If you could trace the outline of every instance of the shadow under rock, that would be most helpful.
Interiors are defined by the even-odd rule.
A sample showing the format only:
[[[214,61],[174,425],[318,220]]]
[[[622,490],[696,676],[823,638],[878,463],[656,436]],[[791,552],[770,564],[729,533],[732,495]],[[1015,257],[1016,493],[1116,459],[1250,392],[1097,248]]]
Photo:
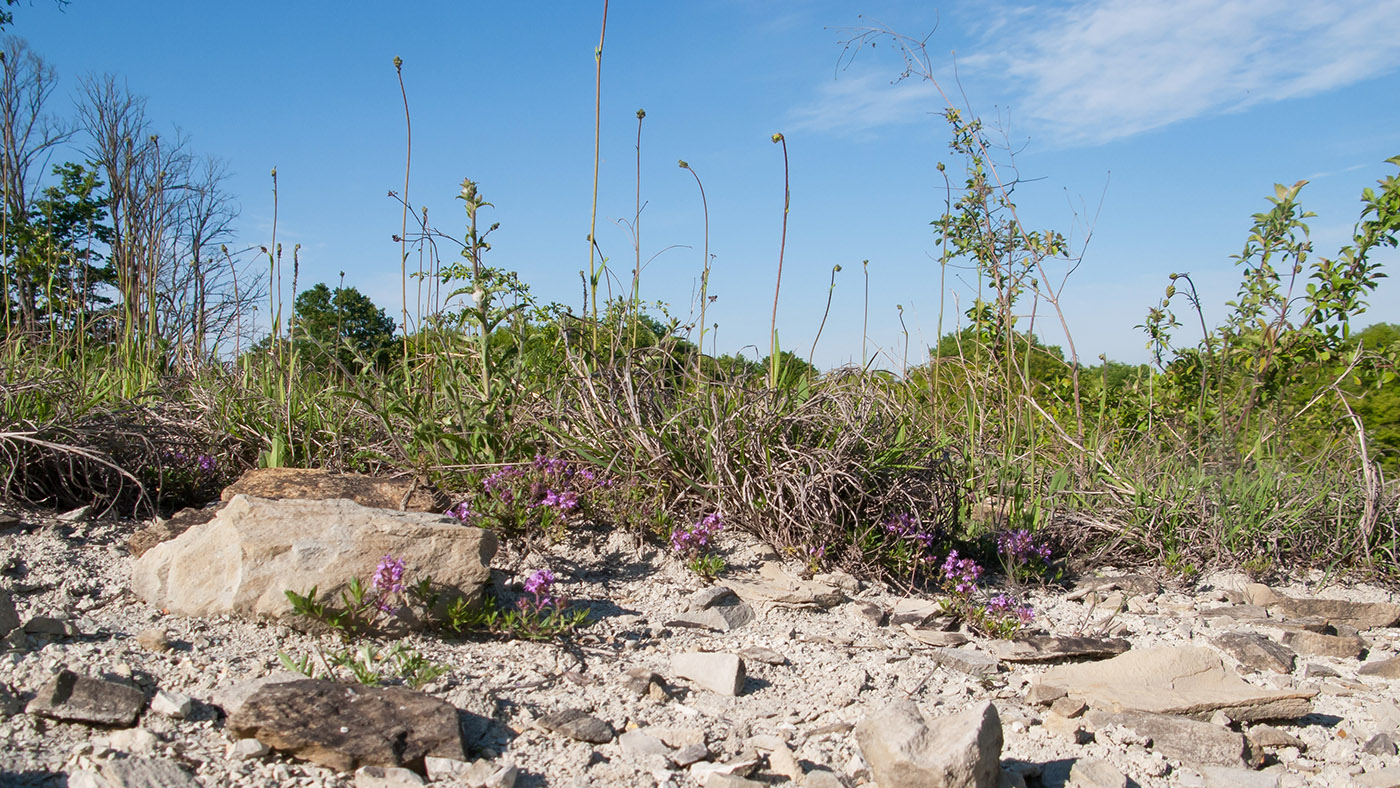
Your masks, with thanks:
[[[1335,727],[1344,721],[1341,717],[1334,715],[1313,712],[1298,718],[1292,723],[1299,726],[1316,726],[1328,728]]]
[[[1039,764],[1011,759],[1001,762],[1005,770],[1018,771],[1025,775],[1025,781],[1028,788],[1061,788],[1067,785],[1071,770],[1077,759],[1070,758],[1051,761]],[[1126,788],[1143,788],[1132,777],[1128,776],[1125,784]]]
[[[68,775],[40,770],[13,771],[6,769],[0,769],[0,786],[12,786],[16,788],[65,788],[69,784]]]

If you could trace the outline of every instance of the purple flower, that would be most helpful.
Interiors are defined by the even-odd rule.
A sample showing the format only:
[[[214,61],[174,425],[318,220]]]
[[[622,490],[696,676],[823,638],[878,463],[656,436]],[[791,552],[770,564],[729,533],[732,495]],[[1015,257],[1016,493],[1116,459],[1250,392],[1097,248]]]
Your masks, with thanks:
[[[200,470],[205,473],[211,473],[215,471],[216,465],[214,458],[208,455],[202,454],[197,457],[197,465]]]
[[[553,589],[556,577],[549,569],[541,569],[533,573],[524,584],[524,590],[533,596],[533,600],[520,600],[521,608],[532,608],[539,610],[552,605],[557,606],[562,604],[563,600],[553,595]]]
[[[676,552],[698,556],[710,547],[714,538],[723,528],[723,523],[719,515],[717,513],[708,515],[695,525],[688,528],[679,528],[673,531],[671,538],[672,549]]]
[[[1026,529],[1006,531],[998,535],[997,541],[998,551],[1007,558],[1011,565],[1020,565],[1029,563],[1032,558],[1037,558],[1044,561],[1049,559],[1051,552],[1048,545],[1036,543],[1030,531]]]
[[[385,555],[378,564],[371,580],[371,587],[385,595],[403,592],[402,576],[405,568],[403,560],[395,559],[390,555]]]
[[[918,542],[923,549],[931,548],[936,539],[935,534],[920,529],[919,524],[913,515],[906,513],[893,515],[884,522],[884,530],[897,537]]]
[[[447,515],[455,518],[465,523],[469,522],[476,517],[476,513],[472,510],[468,501],[462,501],[457,504],[446,511]]]
[[[973,592],[983,573],[983,568],[972,559],[960,559],[956,550],[951,550],[945,560],[941,572],[947,584],[951,585],[955,592],[959,594],[969,594]]]

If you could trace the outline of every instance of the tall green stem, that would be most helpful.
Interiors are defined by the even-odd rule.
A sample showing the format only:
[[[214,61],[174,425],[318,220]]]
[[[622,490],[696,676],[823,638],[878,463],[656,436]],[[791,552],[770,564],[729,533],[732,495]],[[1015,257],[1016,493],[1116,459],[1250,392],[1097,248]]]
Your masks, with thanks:
[[[589,236],[589,279],[591,303],[592,329],[592,349],[596,357],[598,341],[598,320],[597,289],[599,276],[595,262],[596,240],[596,225],[600,156],[601,98],[601,71],[608,7],[608,0],[604,0],[603,18],[598,46],[595,50],[596,75],[595,80],[595,134],[593,188]]]
[[[770,388],[776,388],[778,383],[779,367],[779,350],[776,326],[776,319],[785,249],[786,233],[790,204],[789,167],[785,137],[780,133],[775,133],[772,137],[773,143],[780,143],[783,151],[784,165],[784,205],[780,249],[770,332]]]

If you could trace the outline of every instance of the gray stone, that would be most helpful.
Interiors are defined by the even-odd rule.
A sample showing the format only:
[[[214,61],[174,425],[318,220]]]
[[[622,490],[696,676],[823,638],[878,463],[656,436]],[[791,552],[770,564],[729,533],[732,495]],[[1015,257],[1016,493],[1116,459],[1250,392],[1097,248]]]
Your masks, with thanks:
[[[536,725],[545,730],[561,734],[577,740],[597,744],[609,743],[615,736],[615,731],[610,724],[579,709],[567,708],[545,715],[536,721]]]
[[[1238,620],[1255,621],[1267,619],[1267,609],[1258,605],[1232,605],[1228,606],[1202,609],[1199,612],[1202,617],[1207,619],[1216,618],[1229,618]]]
[[[1128,782],[1126,776],[1109,762],[1094,758],[1080,758],[1075,760],[1070,769],[1069,780],[1064,788],[1127,788]]]
[[[250,679],[216,690],[212,695],[211,702],[222,709],[227,716],[235,715],[246,700],[262,688],[270,685],[304,680],[306,675],[284,670],[277,670],[267,675]]]
[[[107,737],[107,744],[111,749],[130,754],[144,755],[153,753],[159,741],[153,732],[144,728],[138,727],[115,731]]]
[[[1400,788],[1400,766],[1392,766],[1373,770],[1369,770],[1361,774],[1353,776],[1352,780],[1354,788]]]
[[[138,633],[135,638],[137,644],[152,652],[165,652],[172,649],[166,630],[159,628],[148,628]]]
[[[631,668],[623,682],[623,687],[636,697],[651,697],[658,700],[664,700],[670,696],[662,675],[643,667]]]
[[[1112,713],[1097,711],[1088,714],[1088,721],[1099,729],[1114,725],[1121,726],[1151,740],[1153,749],[1172,759],[1195,765],[1212,765],[1247,768],[1258,764],[1259,757],[1242,734],[1208,723],[1176,716],[1136,711]]]
[[[996,657],[1004,661],[1019,663],[1035,663],[1077,659],[1096,660],[1116,656],[1130,650],[1131,644],[1123,638],[1074,637],[1028,636],[1011,641],[997,641],[992,644],[992,650]]]
[[[995,657],[971,647],[963,648],[934,648],[927,653],[936,664],[974,676],[983,676],[994,675],[999,670],[999,662]]]
[[[343,684],[326,680],[306,679],[266,685],[254,691],[227,720],[226,727],[237,736],[255,737],[274,748],[339,771],[350,771],[365,765],[402,766],[423,773],[425,756],[461,758],[464,751],[455,708],[447,702],[400,686],[379,687]]]
[[[1144,596],[1154,595],[1160,592],[1161,586],[1156,579],[1139,573],[1115,576],[1098,576],[1082,579],[1066,597],[1072,600],[1081,599],[1091,593],[1102,593],[1112,591],[1122,591],[1132,594]]]
[[[105,680],[85,677],[65,669],[57,674],[39,690],[26,707],[25,712],[55,719],[93,724],[129,727],[134,725],[145,704],[145,697],[141,691],[127,685]]]
[[[1247,632],[1227,632],[1214,639],[1213,644],[1251,670],[1279,673],[1292,673],[1296,655],[1291,649],[1257,633]]]
[[[761,564],[758,577],[726,577],[726,585],[746,601],[752,603],[801,608],[830,608],[845,602],[846,596],[841,589],[822,583],[804,580],[790,573],[779,564],[771,561]]]
[[[919,627],[929,620],[943,613],[943,606],[936,601],[932,600],[912,598],[902,598],[896,602],[888,617],[889,626],[897,626],[910,625],[914,627]]]
[[[671,749],[658,739],[648,734],[642,729],[633,729],[618,736],[618,743],[624,752],[635,754],[648,754],[664,756],[670,756]]]
[[[1370,754],[1385,757],[1391,757],[1397,755],[1397,744],[1387,733],[1378,733],[1367,740],[1363,746],[1363,751]]]
[[[736,775],[719,772],[710,772],[705,775],[701,784],[705,788],[768,788],[768,784]]]
[[[261,758],[271,753],[271,748],[257,739],[249,737],[250,738],[242,738],[230,743],[226,749],[226,757],[235,760],[248,760]]]
[[[756,618],[752,607],[743,601],[736,604],[727,604],[715,605],[701,609],[682,612],[673,619],[666,622],[666,626],[676,627],[681,626],[706,628],[723,632],[731,631],[751,622]]]
[[[177,538],[154,547],[132,564],[132,590],[153,606],[190,616],[215,616],[228,613],[250,617],[282,617],[293,612],[285,592],[307,593],[314,585],[319,599],[334,599],[354,577],[366,582],[386,553],[404,561],[409,582],[431,577],[442,593],[442,605],[458,597],[476,598],[490,578],[489,563],[497,545],[495,535],[443,515],[366,508],[347,500],[270,500],[237,495],[210,522],[193,527]]]
[[[1306,744],[1299,738],[1287,732],[1269,725],[1262,724],[1251,727],[1246,734],[1256,749],[1278,749],[1286,747],[1294,747],[1300,752],[1306,751]]]
[[[1312,656],[1321,656],[1354,659],[1360,657],[1367,647],[1366,642],[1358,636],[1337,636],[1304,631],[1285,632],[1282,642],[1301,654]]]
[[[1213,766],[1201,766],[1199,771],[1204,781],[1204,788],[1280,788],[1280,779],[1278,774],[1241,768]]]
[[[743,659],[736,654],[709,652],[687,652],[672,656],[672,670],[676,675],[691,681],[701,688],[723,695],[738,696],[742,691],[747,676]]]
[[[1392,627],[1400,623],[1400,605],[1389,603],[1371,603],[1324,599],[1300,599],[1283,596],[1260,584],[1250,584],[1245,587],[1244,594],[1247,601],[1268,607],[1271,611],[1281,612],[1290,619],[1315,618],[1324,619],[1334,625],[1346,624],[1362,630],[1381,627]]]
[[[1400,678],[1400,657],[1381,660],[1375,660],[1362,664],[1358,670],[1358,675],[1375,676],[1386,678]]]
[[[692,743],[683,746],[670,754],[669,758],[678,768],[686,768],[696,763],[708,760],[712,755],[705,744]]]
[[[687,600],[686,611],[698,611],[721,605],[730,605],[737,604],[740,600],[731,588],[720,585],[711,585],[694,592]]]
[[[864,718],[855,728],[856,742],[875,779],[882,788],[996,788],[1000,771],[999,759],[1003,741],[1001,727],[995,706],[987,701],[964,711],[937,718],[930,717],[908,700],[895,703]]]
[[[354,784],[355,788],[407,788],[413,786],[420,786],[425,784],[423,778],[413,771],[401,767],[363,766],[356,770]]]
[[[855,601],[851,603],[852,616],[860,620],[866,621],[876,626],[883,626],[889,618],[889,612],[877,603],[866,601]]]
[[[69,619],[65,617],[33,616],[23,625],[23,630],[26,634],[45,635],[57,637],[75,637],[81,634],[79,628]]]
[[[771,665],[783,665],[787,663],[786,655],[770,648],[759,646],[744,648],[738,655],[745,660]]]
[[[923,627],[916,627],[911,624],[903,624],[902,629],[910,638],[921,644],[938,648],[955,647],[968,643],[970,639],[961,632],[927,628]]]
[[[74,774],[69,780],[69,788],[79,788],[84,785],[94,788],[200,788],[200,783],[173,760],[158,758],[133,757],[101,761],[96,771],[86,770]]]
[[[1110,710],[1122,709],[1207,718],[1216,710],[1224,711],[1232,720],[1243,721],[1298,718],[1309,712],[1315,691],[1277,691],[1265,690],[1245,682],[1232,670],[1227,669],[1218,655],[1206,648],[1166,646],[1132,651],[1108,660],[1093,663],[1061,665],[1050,668],[1035,679],[1035,683],[1061,688],[1071,697],[1077,697],[1096,708]]]
[[[506,761],[499,765],[487,760],[479,759],[469,763],[459,760],[429,756],[425,759],[428,779],[434,783],[446,781],[449,785],[464,784],[473,788],[512,788],[518,776],[518,769],[511,761]]]
[[[1094,738],[1087,728],[1083,719],[1071,718],[1050,710],[1041,720],[1042,727],[1048,732],[1074,744],[1085,744]]]
[[[190,716],[194,708],[194,700],[189,696],[182,693],[160,689],[152,698],[150,704],[151,711],[176,719],[184,719]]]

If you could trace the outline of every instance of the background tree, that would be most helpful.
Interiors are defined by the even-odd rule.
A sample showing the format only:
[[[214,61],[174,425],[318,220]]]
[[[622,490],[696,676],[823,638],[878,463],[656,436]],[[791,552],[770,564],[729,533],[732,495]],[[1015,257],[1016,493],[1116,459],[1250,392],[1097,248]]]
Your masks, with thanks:
[[[0,205],[0,261],[6,307],[7,329],[16,318],[21,329],[32,329],[38,325],[38,314],[34,311],[40,285],[31,270],[24,270],[20,265],[18,241],[32,233],[26,226],[30,215],[32,195],[38,188],[38,164],[48,156],[52,149],[68,140],[72,134],[65,125],[47,113],[46,106],[56,86],[56,73],[21,38],[6,36],[0,46],[0,143],[0,188],[4,191]]]
[[[347,370],[355,371],[359,369],[357,358],[368,360],[377,365],[387,362],[396,326],[392,318],[369,298],[354,288],[337,287],[333,292],[325,283],[319,283],[297,295],[294,307],[297,346],[303,357],[314,364],[328,364],[331,354]]]

